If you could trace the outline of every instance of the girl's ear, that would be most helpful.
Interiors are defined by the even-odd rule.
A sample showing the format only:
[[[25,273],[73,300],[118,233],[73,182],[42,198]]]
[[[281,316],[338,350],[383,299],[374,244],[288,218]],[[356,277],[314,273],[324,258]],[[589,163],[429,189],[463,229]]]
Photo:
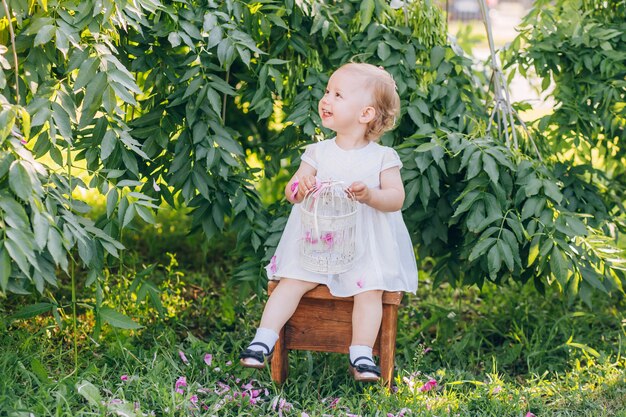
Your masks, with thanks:
[[[374,119],[376,115],[376,110],[371,106],[369,106],[362,109],[360,114],[359,117],[359,122],[366,124],[370,122]]]

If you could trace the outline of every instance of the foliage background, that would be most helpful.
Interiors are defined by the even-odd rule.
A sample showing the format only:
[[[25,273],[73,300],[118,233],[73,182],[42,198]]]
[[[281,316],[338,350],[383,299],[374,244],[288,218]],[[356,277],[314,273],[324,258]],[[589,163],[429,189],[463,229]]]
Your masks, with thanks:
[[[623,414],[623,260],[617,242],[623,229],[623,74],[624,10],[621,4],[587,0],[538,2],[517,39],[503,57],[509,69],[542,77],[558,105],[554,113],[528,125],[540,149],[535,153],[522,126],[517,126],[520,146],[510,146],[489,119],[494,106],[489,73],[477,70],[470,59],[447,37],[444,14],[428,0],[392,10],[383,0],[352,0],[328,4],[315,1],[208,2],[3,0],[0,18],[0,336],[5,350],[0,357],[5,377],[0,378],[0,412],[54,414],[137,412],[130,399],[141,401],[140,411],[157,410],[174,415],[189,409],[193,392],[209,404],[222,404],[213,390],[236,379],[228,362],[241,347],[243,332],[253,332],[249,311],[261,309],[255,296],[236,299],[238,292],[263,289],[262,267],[276,246],[289,208],[280,193],[307,142],[332,135],[321,129],[316,108],[331,70],[351,59],[382,65],[396,78],[404,112],[397,128],[381,140],[400,152],[407,197],[403,213],[420,257],[422,292],[408,300],[400,320],[397,397],[378,386],[364,389],[348,385],[344,361],[302,353],[292,374],[300,377],[285,389],[273,386],[265,374],[250,382],[269,391],[253,412],[243,397],[226,402],[224,415],[277,414],[273,399],[302,398],[292,409],[344,415],[351,410],[400,413],[407,406],[426,416],[456,412],[519,416],[531,410],[587,415]],[[182,374],[190,378],[185,396],[177,396],[172,386]],[[207,369],[200,358],[209,350],[224,372]],[[418,384],[436,378],[440,388],[424,394]],[[73,371],[65,360],[73,343],[75,358]],[[332,395],[345,398],[339,408],[330,410]],[[186,351],[192,364],[184,364],[176,351]],[[131,331],[124,332],[101,326],[105,322]],[[209,335],[207,344],[194,338],[193,334]],[[131,385],[118,379],[131,374]],[[531,287],[546,293],[543,299]]]

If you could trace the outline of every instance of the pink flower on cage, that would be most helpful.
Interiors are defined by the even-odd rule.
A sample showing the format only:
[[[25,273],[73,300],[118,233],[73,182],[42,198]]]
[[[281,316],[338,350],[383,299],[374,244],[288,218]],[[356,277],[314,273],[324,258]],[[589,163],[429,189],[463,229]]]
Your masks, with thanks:
[[[328,232],[323,235],[322,235],[320,239],[330,248],[331,250],[334,244],[334,233],[330,232]]]
[[[299,181],[297,180],[293,182],[290,187],[290,190],[292,194],[292,199],[295,199],[298,191]]]
[[[305,234],[305,241],[308,243],[312,244],[316,244],[318,243],[318,239],[314,238],[309,230]]]
[[[190,402],[195,405],[197,404],[198,400],[198,399],[197,395],[192,395],[190,398]]]
[[[536,417],[536,415],[529,411],[528,411],[525,417]]]
[[[189,365],[189,362],[184,352],[182,351],[178,351],[179,355],[184,364]]]
[[[121,381],[125,381],[124,382],[128,381],[129,378],[128,375],[121,375],[120,377]]]
[[[212,354],[208,353],[204,355],[204,361],[207,366],[211,366],[213,357]]]
[[[270,267],[270,272],[273,274],[275,274],[277,270],[277,264],[276,257],[274,254],[271,259],[269,269]]]
[[[363,288],[364,286],[364,279],[361,277],[360,279],[356,281],[356,284],[358,288]]]
[[[433,389],[437,386],[437,381],[433,379],[431,379],[428,381],[418,389],[422,392],[424,392],[429,391]]]
[[[175,390],[177,393],[182,395],[184,392],[182,388],[187,386],[186,376],[182,376],[180,377],[179,377],[175,383]]]

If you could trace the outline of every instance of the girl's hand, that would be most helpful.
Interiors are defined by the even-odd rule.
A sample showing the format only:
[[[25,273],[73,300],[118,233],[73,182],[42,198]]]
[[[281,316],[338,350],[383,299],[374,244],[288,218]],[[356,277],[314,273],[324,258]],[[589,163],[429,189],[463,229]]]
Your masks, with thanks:
[[[360,181],[352,183],[348,189],[354,196],[357,201],[366,204],[368,203],[371,197],[371,193],[369,187],[366,186],[366,184]]]
[[[301,202],[309,191],[310,190],[316,188],[316,180],[315,176],[308,175],[302,177],[299,181],[298,188],[295,200],[298,202]]]

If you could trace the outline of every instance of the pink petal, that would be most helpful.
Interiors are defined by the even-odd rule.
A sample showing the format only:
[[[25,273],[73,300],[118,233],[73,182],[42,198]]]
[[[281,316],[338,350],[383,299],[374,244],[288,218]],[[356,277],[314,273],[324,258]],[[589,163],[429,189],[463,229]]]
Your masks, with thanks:
[[[128,375],[123,375],[120,377],[121,381],[128,381]]]
[[[198,398],[197,395],[194,395],[190,397],[190,402],[194,404],[196,404],[198,402]]]
[[[422,392],[429,391],[431,390],[437,386],[437,384],[436,380],[432,379],[431,379],[423,385],[421,386],[419,390]]]
[[[363,288],[364,286],[364,281],[362,277],[361,279],[359,279],[356,283],[356,284],[359,288]]]
[[[204,361],[207,366],[211,366],[212,360],[212,354],[207,353],[204,357]]]
[[[536,417],[536,415],[529,411],[528,411],[525,417]]]
[[[177,390],[181,388],[187,386],[187,384],[186,377],[182,376],[178,378],[175,384],[175,387]]]
[[[157,181],[153,179],[153,189],[158,192],[159,190],[160,192],[160,186],[155,182]]]
[[[432,348],[430,347],[426,348],[423,350],[424,355],[425,354],[429,352],[432,351]]]
[[[179,355],[184,364],[189,364],[189,362],[185,354],[183,353],[185,352],[179,351]]]

